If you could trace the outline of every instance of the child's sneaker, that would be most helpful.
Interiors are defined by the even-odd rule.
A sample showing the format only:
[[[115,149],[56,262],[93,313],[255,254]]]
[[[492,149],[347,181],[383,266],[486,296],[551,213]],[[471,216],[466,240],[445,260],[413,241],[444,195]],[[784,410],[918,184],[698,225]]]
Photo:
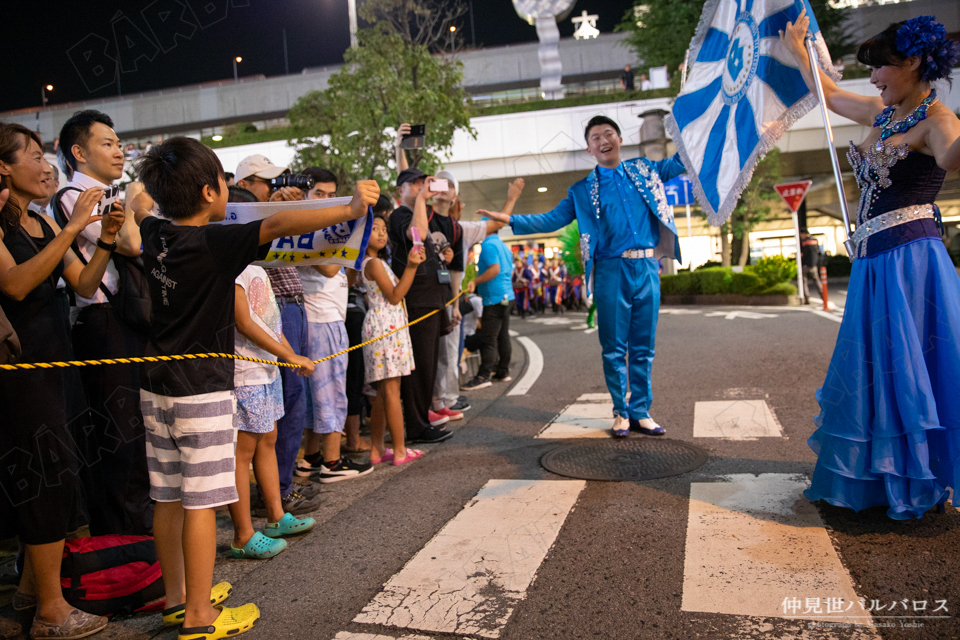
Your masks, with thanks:
[[[438,427],[445,424],[451,420],[449,416],[441,412],[435,412],[431,410],[428,413],[428,420],[431,426]]]
[[[368,474],[373,471],[373,465],[365,463],[358,463],[348,458],[342,456],[338,461],[329,465],[325,463],[321,464],[321,469],[319,477],[319,482],[324,483],[331,483],[356,478]]]
[[[458,411],[453,410],[450,408],[444,407],[444,408],[436,412],[438,415],[447,417],[451,421],[458,421],[463,419],[463,413]]]
[[[321,473],[322,467],[321,463],[312,464],[305,459],[297,460],[295,474],[299,477],[307,478]]]

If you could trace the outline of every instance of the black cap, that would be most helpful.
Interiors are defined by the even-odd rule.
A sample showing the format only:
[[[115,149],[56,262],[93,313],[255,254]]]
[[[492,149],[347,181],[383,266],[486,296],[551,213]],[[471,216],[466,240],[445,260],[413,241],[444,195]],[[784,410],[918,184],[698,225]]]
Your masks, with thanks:
[[[407,182],[413,182],[417,180],[425,178],[427,175],[420,170],[415,168],[409,168],[402,171],[398,176],[396,183],[397,187],[398,187]]]

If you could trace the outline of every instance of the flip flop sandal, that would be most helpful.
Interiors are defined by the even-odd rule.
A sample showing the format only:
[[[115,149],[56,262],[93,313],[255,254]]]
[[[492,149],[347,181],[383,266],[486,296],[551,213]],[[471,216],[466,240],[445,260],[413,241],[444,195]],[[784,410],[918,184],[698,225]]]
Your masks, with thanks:
[[[384,455],[380,457],[376,457],[375,450],[371,449],[370,463],[374,465],[387,462],[390,462],[394,460],[394,450],[386,447]]]
[[[418,459],[424,455],[424,451],[420,450],[408,448],[406,457],[402,459],[393,458],[392,466],[398,466]]]
[[[259,532],[255,532],[254,534],[242,549],[238,549],[231,544],[231,552],[234,558],[241,559],[267,559],[275,556],[285,549],[287,545],[286,541],[279,539],[272,539]]]
[[[185,615],[185,603],[162,610],[163,624],[166,627],[178,626],[182,625]],[[232,585],[227,582],[220,582],[211,589],[211,605],[216,606],[221,604],[229,597],[232,592]]]
[[[277,538],[305,533],[313,529],[316,523],[315,519],[310,517],[302,518],[298,518],[289,513],[285,513],[283,517],[276,523],[267,523],[263,534],[268,537],[273,538]]]
[[[251,603],[235,608],[217,607],[221,612],[212,625],[200,627],[181,628],[178,636],[178,640],[217,640],[234,636],[249,631],[260,617],[260,610],[256,605]]]

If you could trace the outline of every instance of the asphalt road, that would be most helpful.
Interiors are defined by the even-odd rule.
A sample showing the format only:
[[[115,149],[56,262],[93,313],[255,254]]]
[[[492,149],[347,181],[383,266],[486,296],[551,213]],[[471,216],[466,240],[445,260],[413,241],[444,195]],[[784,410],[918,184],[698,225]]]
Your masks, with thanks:
[[[687,607],[692,542],[688,530],[692,488],[745,476],[809,479],[816,459],[806,444],[818,408],[813,392],[822,383],[839,327],[836,316],[795,309],[663,308],[658,333],[652,414],[672,437],[707,449],[710,460],[693,473],[643,482],[586,482],[558,530],[535,563],[536,578],[515,598],[482,591],[476,598],[496,603],[502,623],[485,636],[521,640],[540,638],[958,638],[960,629],[953,617],[960,604],[960,514],[950,506],[945,514],[929,513],[919,521],[894,522],[880,508],[858,513],[821,504],[816,506],[845,574],[866,602],[929,601],[917,619],[878,617],[916,614],[903,608],[874,613],[880,628],[815,627],[811,617],[743,615],[727,604],[722,612]],[[228,604],[255,601],[264,613],[256,628],[244,637],[273,639],[406,637],[461,638],[472,634],[426,631],[413,620],[407,628],[353,621],[396,575],[455,518],[468,517],[477,495],[491,480],[563,481],[539,465],[541,454],[570,442],[535,437],[582,394],[605,392],[596,332],[584,331],[584,314],[570,314],[557,322],[548,314],[545,321],[514,320],[512,329],[534,341],[543,354],[543,372],[526,395],[505,395],[527,367],[528,355],[514,340],[513,381],[469,394],[473,406],[451,440],[427,447],[423,460],[399,468],[381,467],[365,478],[324,486],[318,527],[269,562],[226,560],[229,520],[223,519],[217,579],[230,579],[236,587]],[[781,436],[738,440],[693,436],[696,402],[764,400],[783,430]],[[99,638],[176,638],[174,630],[160,630],[158,615],[114,621]],[[777,575],[751,585],[757,594],[780,596]],[[450,566],[438,565],[437,573],[455,575],[471,551]],[[783,592],[804,601],[821,593]],[[931,617],[936,601],[946,601],[937,617]],[[4,607],[0,617],[12,618],[11,609]]]

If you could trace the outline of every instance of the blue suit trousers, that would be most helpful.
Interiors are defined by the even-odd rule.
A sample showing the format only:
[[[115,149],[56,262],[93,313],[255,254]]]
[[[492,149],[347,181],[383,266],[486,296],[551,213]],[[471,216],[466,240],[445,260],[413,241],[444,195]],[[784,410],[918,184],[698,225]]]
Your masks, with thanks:
[[[659,262],[655,259],[615,259],[596,261],[594,268],[594,298],[598,315],[598,334],[602,349],[603,367],[607,386],[613,400],[615,416],[637,419],[648,418],[652,397],[651,373],[655,350],[655,339],[660,299]],[[628,410],[626,399],[628,371],[631,396]]]

